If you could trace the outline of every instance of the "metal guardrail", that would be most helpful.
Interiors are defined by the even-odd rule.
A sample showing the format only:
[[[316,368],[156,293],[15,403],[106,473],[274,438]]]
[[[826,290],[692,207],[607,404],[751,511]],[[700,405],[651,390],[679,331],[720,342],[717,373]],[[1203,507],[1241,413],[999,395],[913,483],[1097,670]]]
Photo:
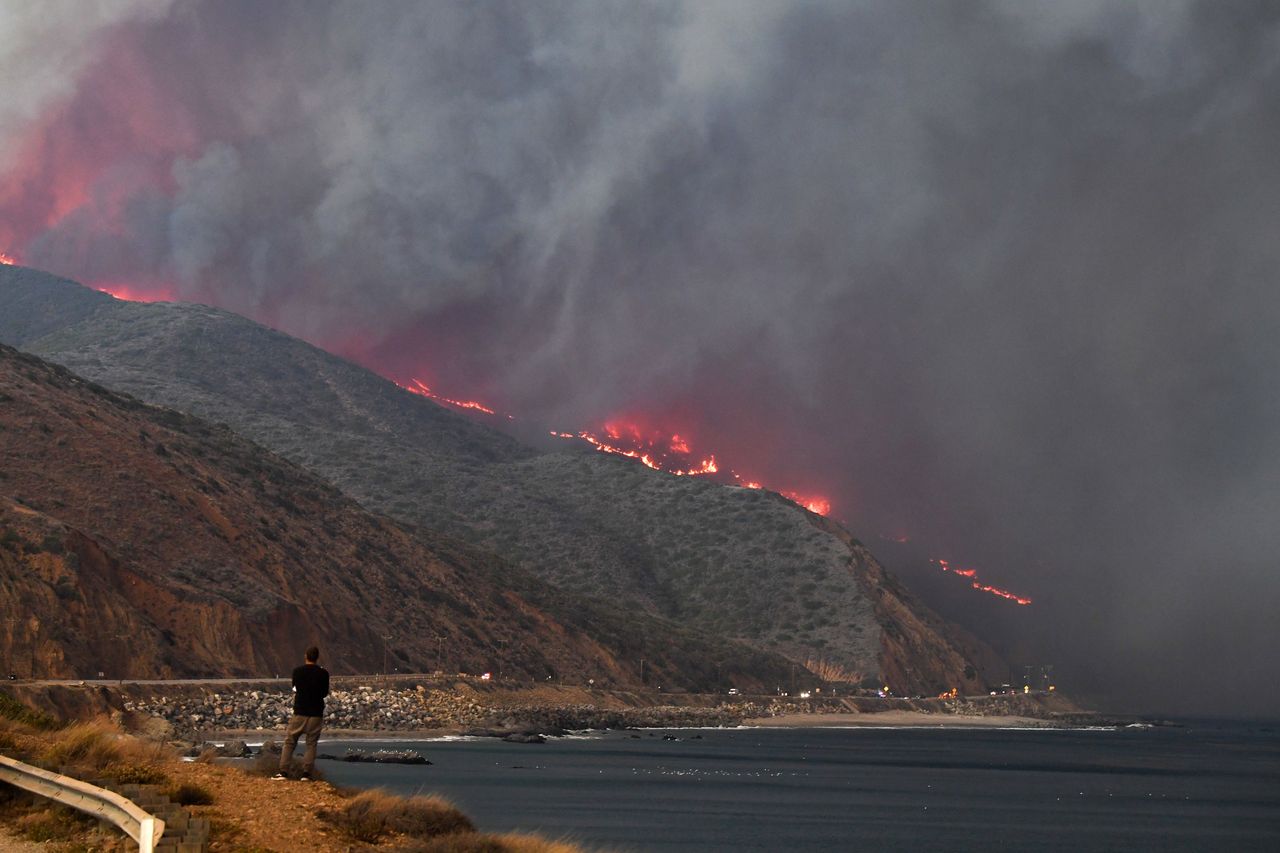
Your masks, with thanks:
[[[28,765],[5,756],[0,756],[0,780],[4,781],[112,823],[137,842],[141,853],[153,853],[164,832],[165,824],[163,820],[152,815],[133,802],[118,794],[72,778]]]

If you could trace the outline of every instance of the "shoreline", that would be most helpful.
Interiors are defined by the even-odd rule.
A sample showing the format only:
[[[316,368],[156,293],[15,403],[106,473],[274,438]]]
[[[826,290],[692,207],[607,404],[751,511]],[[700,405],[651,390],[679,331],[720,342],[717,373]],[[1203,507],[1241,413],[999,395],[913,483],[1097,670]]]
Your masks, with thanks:
[[[324,730],[326,738],[420,740],[465,736],[512,738],[562,735],[574,732],[647,729],[750,728],[1051,728],[1114,727],[1150,721],[1083,710],[1062,695],[1034,694],[922,698],[855,696],[789,697],[769,695],[667,694],[650,691],[559,685],[495,684],[446,679],[424,680],[414,678],[393,686],[354,685],[352,689],[335,689],[326,701]],[[61,717],[86,719],[107,714],[128,729],[156,739],[184,742],[281,739],[290,713],[289,695],[278,686],[214,684],[120,685],[109,687],[52,686],[15,691],[30,704]]]
[[[1071,722],[1022,716],[938,714],[919,711],[891,710],[871,713],[796,713],[744,719],[740,724],[723,726],[685,725],[615,728],[590,728],[578,730],[572,733],[593,732],[659,730],[857,728],[1047,729],[1119,728],[1121,724],[1112,722],[1083,725],[1078,721]],[[421,741],[464,738],[478,741],[501,740],[500,736],[476,733],[459,728],[415,729],[351,729],[324,727],[321,740]],[[278,739],[284,736],[284,728],[275,729],[210,731],[201,739],[205,742]]]

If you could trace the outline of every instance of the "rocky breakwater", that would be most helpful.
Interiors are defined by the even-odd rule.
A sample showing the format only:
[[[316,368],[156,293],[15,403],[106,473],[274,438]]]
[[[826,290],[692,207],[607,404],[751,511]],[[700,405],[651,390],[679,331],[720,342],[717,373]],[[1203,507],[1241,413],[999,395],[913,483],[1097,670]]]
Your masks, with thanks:
[[[659,706],[608,708],[582,703],[549,704],[512,702],[509,696],[502,703],[486,704],[486,694],[465,690],[453,691],[423,687],[334,689],[326,701],[325,730],[405,732],[448,729],[473,735],[535,740],[535,735],[556,735],[575,730],[738,726],[746,719],[801,712],[804,707],[784,701],[737,701],[709,706]],[[195,741],[225,733],[280,730],[291,713],[292,693],[258,689],[244,691],[134,697],[125,700],[125,710],[153,730],[163,726],[172,737]]]
[[[366,686],[348,690],[334,689],[326,700],[325,729],[392,731],[458,729],[480,724],[493,713],[468,696],[422,687],[403,689],[379,689]],[[283,727],[292,710],[292,693],[262,690],[234,692],[215,692],[198,695],[166,696],[162,695],[125,700],[125,711],[161,720],[169,726],[175,738],[193,739],[212,732],[269,731]]]
[[[560,735],[571,731],[611,729],[703,727],[724,727],[741,725],[745,719],[787,713],[787,707],[774,703],[737,702],[709,707],[659,706],[619,709],[603,709],[590,704],[559,706],[531,705],[507,706],[491,714],[482,724],[465,729],[464,734],[476,736],[492,736],[514,741],[534,741],[538,735]]]
[[[1005,716],[1041,720],[1051,726],[1122,726],[1137,722],[1148,723],[1152,722],[1134,717],[1103,714],[1081,708],[1061,694],[1035,694],[1008,693],[996,695],[960,698],[943,701],[942,706],[945,713],[966,716]]]

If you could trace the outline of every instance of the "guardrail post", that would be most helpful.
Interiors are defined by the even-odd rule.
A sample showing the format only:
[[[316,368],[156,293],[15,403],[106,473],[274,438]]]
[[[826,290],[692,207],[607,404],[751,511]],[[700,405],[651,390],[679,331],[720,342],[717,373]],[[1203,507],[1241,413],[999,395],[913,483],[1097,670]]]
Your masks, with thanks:
[[[155,818],[145,818],[140,823],[140,829],[138,841],[140,853],[154,853],[156,840],[155,835]]]

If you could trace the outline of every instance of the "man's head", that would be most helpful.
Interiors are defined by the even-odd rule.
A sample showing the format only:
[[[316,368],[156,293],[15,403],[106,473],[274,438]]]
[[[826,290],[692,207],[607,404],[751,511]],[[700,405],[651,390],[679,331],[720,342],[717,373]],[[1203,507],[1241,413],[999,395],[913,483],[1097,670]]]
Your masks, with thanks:
[[[311,646],[305,650],[305,662],[308,663],[313,664],[317,662],[319,657],[319,650],[317,646]]]

